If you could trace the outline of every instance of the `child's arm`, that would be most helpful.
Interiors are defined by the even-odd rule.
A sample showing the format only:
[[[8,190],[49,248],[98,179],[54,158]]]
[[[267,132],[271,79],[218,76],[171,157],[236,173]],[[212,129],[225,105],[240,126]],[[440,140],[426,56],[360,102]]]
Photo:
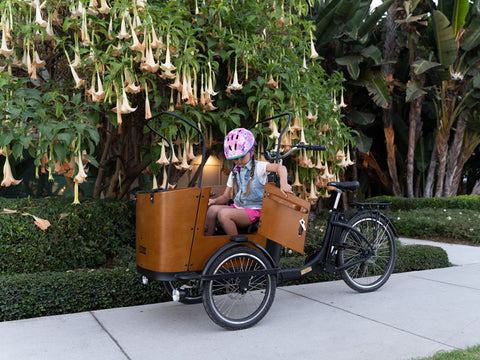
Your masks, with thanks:
[[[227,186],[223,194],[213,199],[209,199],[208,204],[208,206],[213,205],[223,205],[227,203],[230,198],[231,190],[232,188],[228,186]]]
[[[278,173],[280,180],[280,188],[282,192],[286,195],[288,194],[286,193],[292,193],[292,188],[290,184],[288,184],[288,175],[286,167],[280,164],[274,163],[268,163],[266,166],[266,170],[270,172],[274,172]]]

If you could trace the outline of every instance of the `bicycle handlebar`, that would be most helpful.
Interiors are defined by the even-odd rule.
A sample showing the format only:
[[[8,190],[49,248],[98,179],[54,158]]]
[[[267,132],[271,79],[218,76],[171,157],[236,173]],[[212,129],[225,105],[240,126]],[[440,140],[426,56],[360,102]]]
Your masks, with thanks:
[[[324,151],[327,149],[325,145],[309,145],[304,143],[300,143],[296,145],[296,148],[306,149],[307,150],[320,151]]]

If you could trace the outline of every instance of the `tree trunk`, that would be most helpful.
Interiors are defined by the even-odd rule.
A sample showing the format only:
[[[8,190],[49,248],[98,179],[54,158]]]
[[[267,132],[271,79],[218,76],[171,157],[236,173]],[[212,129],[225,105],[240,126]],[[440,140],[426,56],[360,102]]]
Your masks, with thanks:
[[[396,164],[396,151],[394,141],[394,132],[393,125],[391,119],[387,119],[391,116],[391,111],[384,109],[384,120],[390,125],[385,125],[384,130],[386,142],[387,150],[387,158],[389,173],[392,183],[392,192],[394,196],[402,196],[402,194],[399,183]],[[390,115],[385,115],[386,111]]]
[[[424,192],[424,197],[432,197],[433,193],[433,189],[435,178],[435,172],[437,164],[436,155],[436,141],[435,139],[434,144],[434,145],[431,156],[429,168],[428,169]]]
[[[410,105],[409,122],[409,137],[407,159],[407,195],[410,199],[414,197],[414,183],[415,161],[415,149],[421,130],[422,124],[421,119],[421,115],[423,100],[423,96],[413,100]],[[423,87],[423,81],[422,84]]]
[[[458,158],[457,162],[456,171],[453,177],[451,189],[450,194],[447,194],[447,196],[453,196],[457,194],[463,172],[463,168],[466,163],[470,158],[477,147],[480,143],[480,133],[474,131],[467,128],[464,135],[462,148],[460,149]]]
[[[437,197],[443,196],[444,190],[446,167],[448,148],[449,148],[448,143],[450,138],[450,134],[454,119],[455,95],[451,95],[451,84],[443,80],[441,90],[440,111],[438,115],[436,143],[436,148],[438,165],[437,180],[435,195]]]
[[[480,179],[477,179],[477,180],[472,190],[471,196],[472,195],[480,195]]]
[[[389,84],[394,80],[394,68],[393,64],[397,58],[397,45],[396,37],[397,27],[396,22],[398,5],[398,0],[395,0],[387,11],[386,26],[386,37],[383,50],[383,64],[381,68],[384,77]],[[391,109],[393,100],[391,95],[390,97],[389,104],[390,104],[389,108],[384,108],[382,117],[386,142],[387,152],[388,168],[392,184],[392,191],[395,196],[401,196],[401,192],[398,178],[395,151],[395,146],[394,142],[395,138],[393,126],[393,112]]]
[[[99,198],[103,189],[103,183],[107,170],[107,166],[110,161],[109,154],[111,152],[111,148],[114,137],[113,131],[116,131],[110,123],[109,121],[106,121],[107,130],[106,133],[106,139],[105,144],[103,148],[102,156],[98,168],[98,172],[94,188],[93,195],[94,198]]]
[[[448,162],[446,166],[445,184],[444,185],[443,196],[453,196],[457,193],[458,183],[456,187],[453,183],[455,177],[458,172],[457,170],[463,168],[463,164],[460,164],[460,158],[463,141],[466,129],[466,122],[464,118],[465,115],[462,113],[458,118],[453,142],[449,149],[448,158]]]

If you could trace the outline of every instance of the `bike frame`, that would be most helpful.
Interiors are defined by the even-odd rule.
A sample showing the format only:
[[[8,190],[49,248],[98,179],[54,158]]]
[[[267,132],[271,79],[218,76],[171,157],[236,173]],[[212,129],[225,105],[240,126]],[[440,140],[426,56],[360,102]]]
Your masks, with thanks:
[[[166,191],[162,190],[145,191],[137,193],[137,211],[145,215],[141,217],[137,216],[137,270],[149,279],[165,281],[180,280],[210,280],[225,277],[224,275],[207,275],[206,271],[211,263],[223,252],[235,246],[246,245],[255,248],[266,255],[274,269],[249,272],[240,276],[255,276],[276,273],[279,281],[299,279],[308,275],[323,273],[334,273],[364,262],[371,254],[352,263],[339,267],[336,260],[338,251],[341,250],[340,237],[343,232],[349,230],[359,237],[359,241],[367,243],[373,253],[373,246],[361,232],[348,225],[343,213],[338,211],[339,201],[344,191],[340,188],[335,189],[335,202],[330,215],[321,249],[317,252],[310,255],[311,259],[304,265],[298,268],[280,269],[278,265],[282,246],[273,239],[268,239],[256,233],[231,237],[224,235],[204,236],[203,230],[210,191],[210,187],[201,187],[202,173],[205,162],[205,141],[202,133],[193,123],[173,113],[163,112],[149,119],[146,124],[152,131],[166,141],[171,148],[168,140],[149,125],[150,120],[165,114],[176,117],[191,126],[200,134],[203,143],[202,162],[199,169],[198,187]],[[291,114],[283,114],[254,123],[252,126],[283,116],[288,115],[288,120],[282,132],[284,132],[291,120]],[[290,150],[287,154],[270,159],[278,163],[294,150]],[[186,217],[180,226],[175,226],[175,219]],[[183,249],[183,258],[178,256],[179,248]],[[380,212],[370,210],[370,212],[383,216]],[[142,237],[148,238],[143,246]],[[280,141],[276,154],[280,154]],[[167,184],[171,174],[167,172]],[[162,224],[160,230],[156,224]],[[344,188],[352,190],[353,186]],[[155,253],[155,258],[149,255]],[[188,207],[181,207],[187,203]],[[155,244],[162,243],[160,247]]]

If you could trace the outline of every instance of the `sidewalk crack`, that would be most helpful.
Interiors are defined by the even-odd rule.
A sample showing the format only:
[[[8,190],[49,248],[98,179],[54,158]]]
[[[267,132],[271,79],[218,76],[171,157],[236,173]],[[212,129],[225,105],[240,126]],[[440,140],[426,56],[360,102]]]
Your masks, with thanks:
[[[107,334],[125,356],[127,360],[132,360],[131,358],[126,352],[115,338],[107,329],[103,324],[95,315],[91,310],[90,312],[89,312],[100,326]]]

